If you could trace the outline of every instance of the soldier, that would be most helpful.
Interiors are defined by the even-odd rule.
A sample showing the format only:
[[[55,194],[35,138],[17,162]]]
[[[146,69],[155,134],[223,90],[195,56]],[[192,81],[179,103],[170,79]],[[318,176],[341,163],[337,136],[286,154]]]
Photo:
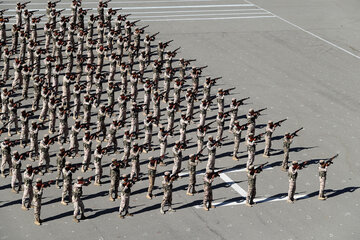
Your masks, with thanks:
[[[173,100],[177,107],[177,111],[179,111],[179,108],[181,100],[180,101],[181,97],[181,94],[185,80],[181,80],[178,78],[176,78],[174,82],[174,100]]]
[[[294,203],[295,199],[294,200],[294,196],[296,189],[296,181],[298,174],[298,166],[299,166],[297,161],[293,161],[291,166],[288,171],[289,183],[288,200],[286,200],[290,203]]]
[[[163,90],[164,92],[163,96],[163,100],[166,104],[169,100],[170,84],[173,80],[174,70],[169,67],[167,67],[165,72],[164,75],[164,88]]]
[[[130,157],[132,162],[132,166],[130,178],[135,180],[135,181],[139,180],[140,166],[139,160],[140,156],[140,154],[142,151],[142,147],[139,147],[137,143],[135,143],[134,142],[133,147],[130,152]]]
[[[59,144],[63,145],[63,144],[67,142],[68,134],[69,133],[68,126],[68,121],[67,123],[68,115],[68,109],[64,109],[64,107],[62,106],[59,107],[58,117],[60,122],[59,127],[59,135],[58,140]]]
[[[25,160],[23,156],[21,155],[16,151],[13,152],[12,163],[12,173],[11,186],[12,190],[11,191],[18,194],[21,189],[22,184],[21,167],[21,160]],[[15,191],[16,179],[18,182],[18,189],[16,190]]]
[[[255,133],[255,126],[256,126],[255,122],[258,117],[258,115],[259,114],[255,113],[254,109],[249,109],[249,111],[246,116],[247,120],[247,130],[246,139],[247,141],[250,133],[256,134]]]
[[[256,177],[257,173],[254,168],[254,165],[250,165],[248,168],[248,174],[247,172],[248,182],[248,190],[246,200],[246,205],[250,207],[252,207],[253,204],[255,204],[253,200],[254,200],[256,193]]]
[[[98,112],[97,119],[97,131],[98,135],[97,136],[97,141],[101,142],[100,141],[98,136],[101,131],[103,134],[103,140],[101,141],[104,141],[106,137],[106,128],[105,121],[106,113],[106,109],[105,105],[101,105]]]
[[[38,138],[38,134],[40,126],[34,121],[32,121],[32,125],[30,129],[30,150],[32,151],[30,155],[30,160],[33,161],[38,160],[39,152]],[[32,158],[35,157],[35,159]]]
[[[164,191],[164,195],[163,199],[161,203],[161,207],[160,212],[161,214],[165,214],[164,208],[166,204],[168,207],[168,211],[173,212],[175,212],[171,205],[172,205],[172,192],[173,182],[175,179],[175,177],[171,176],[169,171],[168,173],[168,171],[164,173],[164,179],[162,182],[163,187]]]
[[[95,90],[95,106],[97,106],[99,105],[101,101],[101,97],[103,89],[102,83],[104,80],[104,75],[98,74],[96,75],[95,76],[94,81],[96,89]]]
[[[23,149],[26,146],[29,140],[29,128],[28,123],[29,119],[28,118],[30,114],[25,112],[27,111],[23,110],[22,109],[20,117],[21,125],[20,143],[20,145]]]
[[[63,180],[63,187],[61,203],[62,205],[66,205],[69,203],[65,202],[65,198],[67,195],[70,202],[72,198],[72,175],[75,171],[75,168],[72,168],[71,163],[66,161],[65,166],[62,170]]]
[[[140,76],[137,72],[133,71],[132,72],[130,78],[130,91],[132,98],[133,102],[136,102],[137,98],[138,90],[137,86],[139,81]]]
[[[326,181],[327,169],[329,165],[330,164],[325,162],[327,161],[323,160],[320,160],[319,162],[319,166],[318,170],[319,172],[319,176],[320,186],[318,199],[321,200],[326,200],[327,198],[324,193]]]
[[[30,67],[29,67],[26,65],[24,65],[22,70],[23,80],[23,81],[22,98],[24,99],[28,99],[28,91],[30,80]]]
[[[190,117],[188,117],[184,114],[181,114],[180,123],[180,138],[179,140],[181,144],[185,147],[186,147],[186,129],[187,127],[190,123]]]
[[[22,209],[25,210],[29,210],[29,208],[30,206],[25,206],[25,202],[28,197],[29,201],[29,205],[31,205],[31,203],[33,199],[33,190],[32,183],[35,173],[35,172],[32,167],[31,164],[27,164],[26,167],[26,171],[25,169],[23,180],[24,178],[24,190],[22,200]]]
[[[76,120],[74,125],[72,126],[70,136],[70,149],[74,149],[72,151],[74,155],[70,156],[73,158],[75,157],[73,156],[78,156],[79,154],[79,146],[78,135],[81,130],[80,120]]]
[[[63,169],[65,167],[67,152],[66,154],[65,149],[64,147],[60,147],[60,151],[61,152],[57,153],[57,171],[56,184],[56,188],[60,189],[59,183],[59,179],[62,177],[64,180]]]
[[[209,135],[207,144],[208,154],[208,160],[206,168],[206,171],[214,170],[215,166],[215,163],[216,149],[219,145],[219,142],[214,140],[212,136],[210,136]]]
[[[181,145],[180,141],[176,141],[174,147],[173,146],[172,150],[174,157],[174,163],[172,171],[172,175],[175,175],[179,173],[181,169],[182,158],[183,158],[182,153],[184,149],[182,143]]]
[[[157,60],[155,59],[152,65],[153,74],[153,78],[152,80],[154,81],[152,81],[154,85],[153,87],[154,91],[157,91],[158,89],[158,84],[160,77],[160,73],[162,73],[161,69],[162,67],[161,68],[161,63]]]
[[[167,121],[168,119],[167,131],[171,137],[172,135],[173,137],[173,129],[175,114],[175,109],[176,107],[174,103],[172,102],[174,101],[169,101],[169,105],[167,107]]]
[[[34,220],[35,218],[34,224],[40,226],[42,222],[42,221],[40,218],[41,204],[41,200],[42,198],[44,185],[43,184],[41,178],[37,178],[36,180],[36,184],[33,188],[34,198],[33,197],[34,215]]]
[[[111,178],[109,193],[109,197],[110,201],[115,201],[116,198],[118,198],[118,192],[120,176],[120,164],[118,163],[116,158],[113,158],[111,163],[110,166],[110,180]]]
[[[50,93],[50,91],[45,85],[42,89],[41,93],[42,101],[42,109],[39,117],[39,121],[43,122],[47,120],[46,119],[48,112],[48,105]]]
[[[146,197],[146,198],[151,199],[153,198],[153,194],[152,193],[155,181],[156,176],[156,172],[158,161],[159,160],[152,158],[154,157],[149,157],[149,162],[147,166],[148,168],[148,174],[149,182],[148,191]]]
[[[128,180],[126,175],[126,178],[124,178],[121,184],[121,200],[119,210],[119,216],[122,220],[124,217],[125,216],[132,216],[132,214],[128,212],[130,198],[131,190],[131,188],[133,184],[133,182]]]
[[[91,110],[93,99],[92,100],[88,94],[87,93],[84,97],[84,101],[83,105],[84,109],[84,115],[83,122],[89,124],[90,124],[91,118]]]
[[[216,119],[217,127],[217,133],[216,140],[217,140],[221,139],[223,134],[224,128],[225,119],[227,115],[222,112],[218,112],[218,115]]]
[[[197,128],[197,155],[202,156],[203,156],[202,152],[204,149],[204,139],[206,135],[206,132],[208,127],[204,126],[202,126],[199,124]]]
[[[50,157],[49,153],[50,145],[51,144],[53,143],[54,139],[50,139],[48,134],[45,134],[43,140],[40,141],[40,149],[39,168],[39,175],[43,175],[43,173],[42,171],[45,165],[45,172],[51,173],[52,171],[49,169],[50,165]]]
[[[202,70],[195,67],[192,67],[192,70],[190,75],[192,79],[193,87],[192,86],[193,90],[193,91],[197,93],[198,91],[199,82],[199,78],[202,72]]]
[[[242,102],[240,100],[239,102],[235,99],[237,98],[232,98],[232,101],[230,105],[230,115],[229,130],[230,134],[232,131],[232,129],[234,125],[234,121],[238,120],[237,119],[238,111],[238,109]]]
[[[70,98],[71,100],[70,89],[71,81],[73,77],[73,75],[72,75],[68,73],[67,72],[63,78],[62,93],[62,99],[63,105],[67,106],[65,107],[70,107]]]
[[[73,119],[77,120],[78,118],[79,120],[80,111],[82,103],[81,102],[81,87],[79,85],[75,83],[74,85],[73,92],[74,101],[73,112]]]
[[[150,98],[152,85],[149,78],[146,78],[144,86],[144,98],[143,109],[144,115],[145,115],[149,114],[150,108]]]
[[[138,117],[140,110],[141,112],[141,107],[139,106],[137,106],[136,102],[134,102],[132,103],[131,114],[131,126],[130,130],[131,134],[134,134],[136,139],[138,138],[139,130],[139,124]]]
[[[203,208],[207,211],[209,211],[209,208],[215,208],[214,204],[213,206],[212,203],[213,199],[212,188],[212,184],[217,174],[212,171],[214,170],[207,170],[205,175],[204,176],[203,181],[204,179],[204,196],[203,203],[204,207]]]
[[[91,159],[91,152],[92,140],[94,136],[95,135],[90,135],[90,131],[87,130],[85,133],[85,135],[83,138],[84,156],[84,158],[82,162],[82,166],[81,170],[82,172],[86,172],[88,170]]]
[[[109,109],[110,111],[111,109],[110,115],[111,117],[112,113],[112,109],[114,105],[114,96],[116,85],[113,84],[113,82],[109,82],[108,86],[107,93],[108,98],[107,105]]]
[[[188,88],[187,93],[185,96],[185,100],[186,98],[187,104],[186,117],[192,120],[193,116],[194,102],[196,99],[196,91],[193,90],[193,89],[189,89]]]
[[[274,131],[276,127],[273,123],[273,121],[269,120],[265,131],[266,132],[265,137],[265,147],[263,156],[268,158],[270,157],[271,143],[271,138]]]
[[[102,166],[101,162],[103,155],[104,152],[102,148],[101,149],[101,144],[100,142],[97,146],[95,151],[94,152],[94,157],[95,175],[95,180],[94,185],[99,186],[101,186],[101,180],[103,169],[102,171]]]
[[[20,104],[21,103],[14,103],[13,99],[10,99],[8,104],[8,108],[10,112],[9,122],[7,126],[8,130],[8,135],[11,136],[12,136],[11,129],[12,124],[14,124],[15,130],[15,131],[18,135],[18,123],[17,110]]]
[[[224,100],[225,96],[224,92],[222,88],[220,88],[219,87],[218,92],[216,96],[217,98],[218,112],[224,112]]]
[[[211,90],[212,85],[216,84],[214,83],[216,82],[209,77],[206,77],[203,87],[203,91],[204,97],[202,97],[208,101],[210,100]]]
[[[48,107],[49,109],[49,133],[52,134],[55,132],[56,120],[56,115],[57,101],[56,101],[54,96],[51,96],[50,99]]]
[[[146,153],[150,151],[152,151],[151,142],[152,144],[152,136],[153,122],[152,115],[151,113],[147,115],[146,119],[144,119],[145,137],[143,145],[144,146],[143,151]]]
[[[106,147],[108,149],[108,153],[111,146],[112,144],[113,146],[113,153],[119,153],[117,149],[117,144],[118,146],[116,135],[117,130],[120,124],[115,120],[117,119],[113,119],[111,125],[110,123],[110,127],[108,135],[108,140],[107,138],[108,143]]]
[[[291,133],[286,132],[284,136],[283,146],[284,150],[284,159],[282,163],[282,167],[281,169],[282,171],[286,171],[288,168],[289,152],[291,143],[293,142],[293,136],[289,134]]]
[[[157,91],[154,91],[152,98],[153,108],[153,115],[154,123],[157,127],[159,125],[160,119],[160,101],[161,97]]]
[[[83,177],[79,176],[77,178],[77,183],[74,183],[73,190],[72,201],[74,205],[74,208],[73,221],[77,223],[80,221],[77,218],[77,217],[80,211],[81,217],[80,219],[83,220],[85,219],[85,215],[84,214],[85,208],[83,202],[81,198],[83,194],[82,186],[86,184],[85,183]]]
[[[40,100],[41,96],[42,85],[42,81],[41,81],[39,76],[36,76],[34,79],[33,87],[34,89],[34,95],[33,99],[32,110],[34,111],[38,110]]]
[[[127,167],[128,163],[129,157],[130,155],[131,145],[132,139],[133,141],[132,136],[129,132],[129,130],[125,130],[123,138],[124,154],[122,158],[122,160]]]
[[[5,139],[1,144],[2,161],[1,164],[1,177],[5,178],[5,164],[8,163],[9,167],[9,174],[11,177],[12,172],[11,171],[12,164],[11,157],[11,148],[13,144],[11,143],[9,138],[5,138]]]
[[[188,162],[189,178],[189,183],[186,195],[193,196],[197,191],[195,190],[196,180],[196,166],[197,166],[199,162],[199,158],[198,155],[191,154],[190,153]]]
[[[164,131],[164,126],[160,125],[158,135],[158,137],[160,145],[160,165],[164,166],[165,165],[163,161],[164,161],[166,153],[167,143],[167,138],[169,134],[169,132]]]
[[[236,161],[240,160],[239,159],[237,155],[241,139],[241,133],[244,128],[245,130],[246,125],[239,125],[239,121],[235,120],[234,123],[234,127],[233,125],[232,131],[234,135],[234,146],[233,155],[232,159]]]
[[[253,165],[255,157],[256,149],[256,142],[253,133],[249,133],[249,136],[247,142],[248,159],[247,164],[247,170],[250,165]]]
[[[205,124],[205,123],[207,112],[210,106],[210,101],[208,101],[204,98],[201,103],[200,106],[200,113],[199,126],[204,126]]]
[[[118,121],[122,122],[123,126],[125,123],[126,117],[127,105],[127,101],[130,99],[124,94],[120,94],[119,98],[118,96],[119,113],[118,117]]]
[[[12,83],[12,89],[15,90],[18,88],[21,88],[23,81],[22,67],[23,65],[20,59],[19,58],[15,58],[15,60],[13,64],[14,72],[14,79]]]

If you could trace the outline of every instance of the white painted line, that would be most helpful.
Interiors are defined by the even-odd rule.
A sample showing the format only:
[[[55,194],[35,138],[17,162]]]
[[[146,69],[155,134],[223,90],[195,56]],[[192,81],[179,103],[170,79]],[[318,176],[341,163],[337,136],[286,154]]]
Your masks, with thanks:
[[[225,13],[215,14],[217,13],[211,14],[213,13],[205,14],[193,14],[175,15],[169,15],[151,16],[136,16],[136,18],[160,18],[165,17],[187,17],[192,16],[190,17],[196,16],[194,17],[203,16],[223,16],[240,15],[249,15],[254,14],[252,15],[261,14],[266,14],[268,13],[260,12],[248,12],[244,13]]]
[[[219,207],[234,206],[239,205],[243,205],[246,203],[245,198],[243,200],[227,202],[228,201],[212,203],[214,206]],[[276,198],[255,198],[254,201],[256,203],[273,202],[280,201],[284,201],[288,200],[287,195],[284,196]],[[308,195],[307,195],[296,195],[294,196],[295,200],[310,198],[309,197]],[[198,209],[199,209],[203,207],[202,205],[198,205],[194,207]]]
[[[247,19],[264,18],[275,18],[275,16],[269,15],[265,15],[263,16],[253,16],[235,17],[227,17],[209,18],[196,18],[178,19],[150,19],[140,21],[142,22],[154,22],[171,21],[193,21],[210,20],[223,20],[240,19]]]
[[[224,173],[220,173],[220,178],[225,182],[228,184],[230,184],[231,187],[242,196],[246,198],[247,192],[244,190],[229,177],[225,174]]]
[[[227,12],[244,11],[258,11],[261,9],[255,8],[239,8],[237,9],[222,9],[218,10],[214,9],[208,10],[193,10],[175,11],[149,11],[151,12],[146,11],[134,12],[130,12],[128,13],[135,14],[155,14],[172,13],[195,13],[200,12],[198,13],[205,12]]]
[[[171,1],[165,0],[163,1],[157,0],[153,1],[117,1],[113,3],[118,4],[134,4],[153,3],[169,3],[188,2],[210,2],[219,1],[217,0],[179,0]],[[98,2],[92,2],[84,1],[82,6],[84,9],[86,5],[89,4],[98,4]],[[42,6],[46,3],[32,2],[31,3],[26,6],[38,5],[42,5]],[[64,5],[69,5],[69,7],[71,3],[69,2],[61,2],[56,4],[57,6]],[[10,5],[15,6],[15,4],[13,3],[3,3],[0,5]],[[109,7],[116,8],[112,2],[110,2]]]
[[[246,2],[250,4],[252,4],[260,9],[261,9],[268,12],[270,14],[271,14],[281,20],[304,32],[326,43],[348,54],[358,59],[360,59],[360,56],[357,55],[335,44],[305,29],[283,18],[255,4],[254,4],[247,0],[243,0]]]

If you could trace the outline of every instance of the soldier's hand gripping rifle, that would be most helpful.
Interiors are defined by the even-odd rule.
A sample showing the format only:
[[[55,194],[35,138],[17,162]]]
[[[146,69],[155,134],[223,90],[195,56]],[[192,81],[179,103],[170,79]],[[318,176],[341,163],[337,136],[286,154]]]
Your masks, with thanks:
[[[332,157],[325,161],[325,163],[327,166],[331,166],[329,165],[333,164],[333,160],[339,156],[339,154],[336,154],[336,155]]]
[[[304,128],[302,127],[298,129],[297,130],[290,134],[291,139],[292,138],[299,135],[296,134]]]
[[[131,21],[130,26],[136,26],[136,22],[137,23],[141,20],[137,20],[132,22]]]
[[[296,165],[296,169],[300,170],[304,168],[305,168],[308,163],[308,161],[303,161],[305,162],[302,162]]]
[[[28,158],[32,152],[32,150],[30,150],[25,152],[21,154],[20,155],[20,159],[22,160],[26,160],[27,156]]]

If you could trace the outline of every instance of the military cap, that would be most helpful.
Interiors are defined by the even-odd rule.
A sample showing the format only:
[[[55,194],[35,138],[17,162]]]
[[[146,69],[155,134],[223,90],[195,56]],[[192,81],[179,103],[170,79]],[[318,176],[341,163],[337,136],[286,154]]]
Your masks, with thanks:
[[[136,142],[132,144],[135,146],[138,146],[138,143]]]
[[[289,135],[290,133],[289,132],[285,132],[285,135]]]
[[[176,139],[175,144],[180,144],[180,142],[181,141],[177,140]]]
[[[18,154],[18,151],[14,150],[16,151],[13,151],[13,154]]]
[[[68,161],[64,164],[67,166],[71,165],[71,162]]]
[[[3,140],[7,141],[10,141],[10,138],[7,137]]]
[[[130,176],[128,174],[124,174],[123,173],[122,178],[128,178]]]
[[[90,132],[91,131],[87,130],[86,129],[85,134],[90,134]]]
[[[151,156],[151,157],[148,158],[149,161],[153,160],[155,158]]]
[[[60,150],[65,150],[65,148],[64,147],[60,147]]]
[[[189,158],[193,158],[195,155],[196,154],[191,154],[190,153]]]
[[[232,98],[232,101],[236,101],[236,98]]]
[[[37,178],[36,181],[36,183],[41,183],[42,181],[42,179],[41,178]]]
[[[325,163],[325,160],[319,160],[321,161],[318,163],[323,164]]]
[[[254,110],[255,109],[251,108],[250,107],[249,112],[254,112]]]
[[[31,168],[33,166],[31,164],[27,164],[26,167],[27,168]]]
[[[254,135],[251,131],[249,134],[249,136],[253,136]]]
[[[44,138],[48,138],[49,136],[50,135],[46,134],[45,133]]]
[[[83,180],[83,177],[82,176],[78,176],[77,179],[79,181]]]
[[[249,170],[253,170],[254,168],[253,164],[252,166],[251,164],[248,168]]]
[[[164,176],[170,176],[170,172],[169,171],[165,171],[167,172],[164,172]]]
[[[299,163],[296,161],[292,161],[292,165],[295,165]]]
[[[272,124],[273,122],[274,121],[270,120],[269,119],[268,124]]]
[[[223,91],[223,88],[219,88],[218,91],[218,92]]]
[[[116,158],[112,158],[112,162],[116,161],[115,162],[118,160]]]
[[[209,138],[207,139],[212,139],[214,137],[211,135],[207,137]]]

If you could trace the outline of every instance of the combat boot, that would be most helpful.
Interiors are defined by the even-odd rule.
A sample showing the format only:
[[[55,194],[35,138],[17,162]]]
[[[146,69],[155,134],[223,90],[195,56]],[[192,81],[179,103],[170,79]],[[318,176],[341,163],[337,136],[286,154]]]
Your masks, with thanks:
[[[81,217],[80,219],[82,220],[85,220],[86,218],[84,214],[82,212]]]
[[[170,212],[176,212],[176,210],[174,210],[171,206],[169,209]]]
[[[5,178],[6,177],[4,173],[2,172],[0,176],[3,178]]]
[[[59,182],[57,179],[55,184],[56,188],[60,189]]]
[[[16,193],[17,193],[17,192],[14,187],[11,189],[11,192]]]
[[[116,200],[113,198],[111,197],[113,196],[109,196],[109,200],[113,202]]]
[[[328,198],[323,195],[321,195],[317,198],[320,200],[326,200]]]
[[[148,194],[147,193],[146,198],[147,198],[151,200],[153,198]]]
[[[209,208],[208,207],[204,205],[203,209],[207,211],[209,211]]]
[[[61,202],[61,204],[65,206],[68,205],[63,199]]]
[[[161,207],[160,212],[161,214],[165,214],[165,211],[164,213],[163,207]]]
[[[188,192],[187,191],[186,195],[193,196],[195,194]]]
[[[119,215],[120,220],[121,219],[124,219],[124,216],[123,215]]]
[[[232,158],[234,161],[238,161],[239,160],[237,156],[235,155],[234,154]]]
[[[73,217],[73,221],[76,223],[79,223],[79,220],[75,217]]]
[[[30,210],[24,205],[22,205],[21,209],[22,207],[22,210],[26,211]]]
[[[41,222],[39,218],[37,217],[36,216],[34,223],[35,225],[40,226],[41,224]]]

